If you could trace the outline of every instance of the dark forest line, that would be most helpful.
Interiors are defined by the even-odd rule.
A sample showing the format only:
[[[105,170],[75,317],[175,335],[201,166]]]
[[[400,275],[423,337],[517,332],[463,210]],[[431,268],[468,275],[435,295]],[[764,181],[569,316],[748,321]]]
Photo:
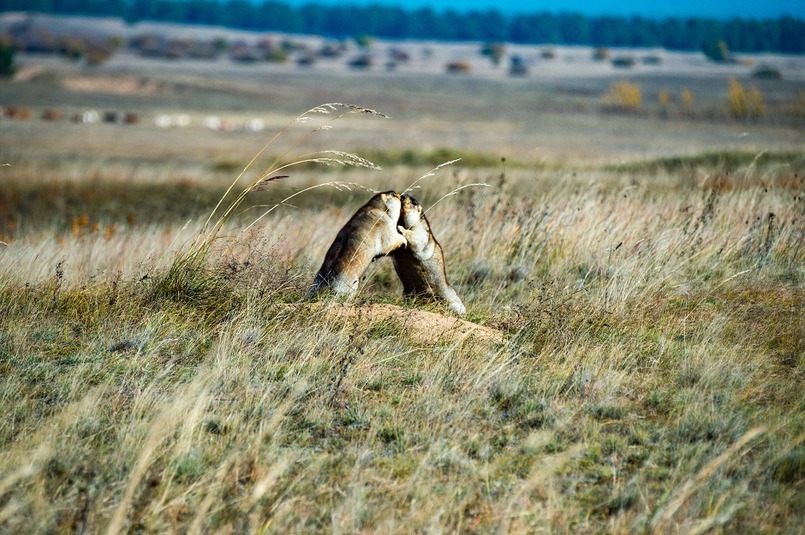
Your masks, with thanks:
[[[121,17],[130,22],[149,20],[181,23],[218,25],[248,30],[314,34],[337,38],[365,35],[385,38],[416,39],[498,41],[521,43],[608,46],[661,47],[680,50],[702,50],[722,41],[732,51],[798,53],[805,52],[805,20],[786,16],[774,19],[740,19],[672,18],[661,20],[633,17],[608,16],[590,17],[573,13],[541,13],[505,16],[495,10],[461,13],[454,11],[439,12],[429,9],[410,10],[384,6],[326,6],[313,3],[296,8],[277,1],[253,2],[242,0],[195,0],[191,2],[178,0],[0,0],[0,12],[17,11]]]

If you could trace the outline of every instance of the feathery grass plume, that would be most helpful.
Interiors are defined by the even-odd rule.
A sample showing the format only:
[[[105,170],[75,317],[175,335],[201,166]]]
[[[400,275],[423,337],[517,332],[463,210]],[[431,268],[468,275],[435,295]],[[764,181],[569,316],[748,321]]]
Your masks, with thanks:
[[[448,197],[456,195],[460,191],[467,188],[474,187],[493,187],[489,184],[485,183],[472,183],[464,185],[458,187],[444,195],[428,207],[423,213],[426,213],[443,200]]]
[[[402,195],[422,187],[417,184],[425,179],[435,176],[438,170],[442,168],[453,164],[461,160],[461,157],[453,160],[447,161],[440,164],[428,172],[417,179],[406,188],[402,193]],[[424,210],[424,213],[426,213],[437,204],[446,198],[455,195],[461,190],[472,187],[491,187],[491,185],[484,183],[473,183],[460,186],[452,191],[444,195],[430,206],[428,209]]]
[[[416,186],[419,182],[427,178],[435,176],[436,172],[440,169],[447,166],[451,165],[461,160],[461,158],[457,158],[452,160],[441,163],[431,170],[417,179],[406,188],[401,194],[404,194],[419,188],[421,186]]]
[[[206,220],[202,234],[195,247],[198,252],[207,250],[227,219],[249,193],[259,186],[264,187],[269,177],[274,174],[290,167],[306,163],[320,163],[350,165],[377,168],[373,163],[349,153],[336,151],[322,151],[290,158],[290,153],[301,145],[317,132],[330,129],[333,122],[348,115],[356,113],[369,114],[386,118],[387,116],[377,111],[350,104],[334,103],[327,103],[315,107],[305,112],[289,123],[268,141],[247,164],[226,191]],[[221,206],[224,200],[258,158],[294,124],[309,122],[314,114],[333,115],[325,124],[309,131],[283,152],[262,174],[243,189],[211,227],[210,224]],[[332,114],[341,111],[336,115]]]
[[[271,182],[289,177],[277,174],[289,168],[304,164],[314,164],[337,165],[379,169],[381,168],[368,160],[347,152],[332,150],[325,150],[298,155],[291,154],[318,132],[331,129],[334,121],[353,114],[364,114],[385,118],[389,117],[375,110],[351,104],[337,103],[326,103],[314,107],[299,115],[268,140],[246,165],[226,190],[207,218],[195,241],[188,251],[179,255],[170,270],[165,281],[167,288],[174,286],[185,287],[194,292],[204,288],[204,281],[195,277],[204,263],[211,246],[219,235],[226,222],[252,191],[264,191]],[[224,201],[235,188],[247,172],[264,153],[294,125],[308,123],[317,115],[329,116],[325,123],[308,131],[281,153],[258,177],[247,184],[227,207],[222,209]],[[258,220],[297,195],[320,186],[314,186],[292,195],[276,204],[261,216]],[[320,185],[336,187],[336,183],[332,182]],[[344,183],[338,183],[338,187],[349,187]]]
[[[352,188],[362,189],[374,193],[379,193],[372,189],[353,182],[330,181],[325,183],[310,186],[292,194],[280,201],[272,205],[256,219],[254,221],[244,228],[242,232],[246,232],[254,225],[270,213],[279,206],[287,205],[288,201],[306,192],[323,187],[330,187],[339,191],[351,191]]]

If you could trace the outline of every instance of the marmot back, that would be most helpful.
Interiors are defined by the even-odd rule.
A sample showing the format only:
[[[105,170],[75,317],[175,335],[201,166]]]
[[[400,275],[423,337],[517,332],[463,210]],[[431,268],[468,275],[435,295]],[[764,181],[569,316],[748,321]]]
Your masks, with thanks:
[[[406,241],[397,228],[401,210],[401,197],[395,192],[389,191],[375,195],[355,213],[339,232],[327,252],[324,261],[307,294],[308,300],[326,289],[342,295],[353,295],[357,290],[362,276],[373,260],[406,245]]]

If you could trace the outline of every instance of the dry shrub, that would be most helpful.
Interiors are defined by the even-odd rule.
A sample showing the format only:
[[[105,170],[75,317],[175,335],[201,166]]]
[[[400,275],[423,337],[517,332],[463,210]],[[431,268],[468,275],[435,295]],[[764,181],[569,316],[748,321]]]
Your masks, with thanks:
[[[662,90],[658,93],[657,100],[658,104],[663,108],[667,107],[670,103],[670,93],[666,90]]]
[[[693,93],[688,88],[684,88],[680,95],[680,103],[683,113],[688,114],[692,114],[694,110],[695,102],[695,98]]]
[[[727,98],[727,104],[730,114],[737,119],[744,120],[756,120],[765,116],[766,110],[766,105],[762,93],[753,85],[747,92],[742,84],[734,78],[730,80]]]
[[[639,85],[634,83],[624,81],[612,84],[609,90],[604,96],[602,100],[603,108],[607,111],[611,111],[625,113],[636,113],[640,111],[642,107],[642,93]]]

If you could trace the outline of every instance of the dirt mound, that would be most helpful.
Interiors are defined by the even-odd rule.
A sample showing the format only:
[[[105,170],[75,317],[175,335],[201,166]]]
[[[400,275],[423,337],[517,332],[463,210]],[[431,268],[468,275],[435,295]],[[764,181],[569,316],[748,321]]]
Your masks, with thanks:
[[[378,304],[356,305],[333,303],[312,303],[304,306],[320,307],[328,319],[353,322],[370,325],[388,321],[409,333],[412,339],[424,344],[451,343],[461,343],[468,341],[489,345],[504,343],[504,336],[501,331],[465,320],[427,311],[406,308],[388,304]]]

